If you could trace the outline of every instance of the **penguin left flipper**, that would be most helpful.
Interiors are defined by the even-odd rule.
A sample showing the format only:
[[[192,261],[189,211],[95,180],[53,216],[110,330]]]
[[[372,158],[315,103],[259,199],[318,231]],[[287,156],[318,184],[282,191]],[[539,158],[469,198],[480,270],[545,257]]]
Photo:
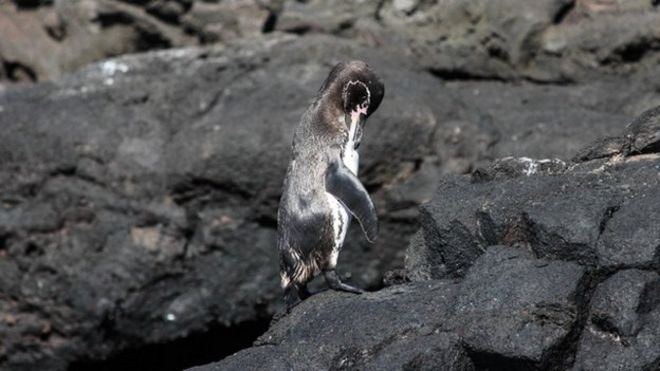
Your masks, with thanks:
[[[359,222],[365,235],[367,240],[372,243],[376,240],[378,233],[378,220],[375,208],[370,198],[368,193],[357,177],[339,160],[335,160],[330,165],[326,174],[326,190],[341,202]]]

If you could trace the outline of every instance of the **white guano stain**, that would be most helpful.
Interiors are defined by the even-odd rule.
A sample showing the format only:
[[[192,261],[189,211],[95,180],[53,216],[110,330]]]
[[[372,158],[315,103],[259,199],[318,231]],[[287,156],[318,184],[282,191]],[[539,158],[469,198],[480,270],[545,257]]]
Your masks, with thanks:
[[[114,76],[118,73],[127,73],[130,69],[128,65],[124,63],[112,60],[102,62],[101,67],[101,72],[104,77],[103,84],[105,85],[112,86],[115,82]]]
[[[534,174],[538,173],[540,164],[556,163],[557,164],[565,165],[564,161],[557,159],[544,159],[536,160],[531,158],[525,157],[516,158],[508,157],[503,160],[513,160],[518,161],[525,164],[525,168],[523,172],[526,176],[530,176]]]

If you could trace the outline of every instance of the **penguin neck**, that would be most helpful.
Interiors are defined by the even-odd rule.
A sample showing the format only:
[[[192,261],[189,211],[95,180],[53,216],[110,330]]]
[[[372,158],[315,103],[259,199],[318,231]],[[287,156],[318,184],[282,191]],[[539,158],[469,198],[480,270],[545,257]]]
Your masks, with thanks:
[[[344,138],[348,133],[349,128],[344,120],[344,114],[340,104],[333,99],[332,100],[332,95],[326,95],[319,100],[312,111],[311,124],[315,126],[316,132],[326,135],[336,141],[336,138]],[[337,144],[343,144],[345,142],[342,140]]]
[[[352,120],[346,124],[345,119],[345,115],[340,120],[343,124],[344,128],[348,127],[348,132],[345,137],[343,134],[344,142],[342,146],[342,159],[346,167],[352,172],[356,175],[358,175],[359,161],[359,154],[355,148],[355,136],[357,129],[358,122],[356,120]]]

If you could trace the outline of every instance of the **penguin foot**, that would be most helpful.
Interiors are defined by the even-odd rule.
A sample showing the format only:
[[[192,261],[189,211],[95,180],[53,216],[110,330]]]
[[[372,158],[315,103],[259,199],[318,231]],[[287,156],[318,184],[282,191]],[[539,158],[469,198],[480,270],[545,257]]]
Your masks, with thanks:
[[[356,294],[360,294],[364,293],[364,290],[354,287],[342,282],[337,275],[335,270],[328,270],[323,272],[326,281],[329,287],[334,290],[348,292]]]

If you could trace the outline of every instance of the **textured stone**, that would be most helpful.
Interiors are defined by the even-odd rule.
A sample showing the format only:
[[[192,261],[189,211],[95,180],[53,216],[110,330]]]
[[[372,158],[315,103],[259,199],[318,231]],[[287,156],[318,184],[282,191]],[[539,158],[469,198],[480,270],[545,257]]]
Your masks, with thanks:
[[[597,287],[592,299],[589,320],[583,332],[579,345],[574,370],[656,370],[660,365],[660,324],[660,303],[658,299],[660,291],[660,276],[654,272],[635,270],[623,270],[615,274]]]
[[[462,283],[455,305],[456,320],[460,323],[458,332],[473,358],[479,360],[481,367],[488,367],[489,357],[501,364],[508,364],[510,369],[547,369],[562,362],[560,350],[577,324],[579,299],[584,293],[585,269],[573,263],[540,260],[534,259],[528,252],[504,247],[491,247],[473,264]]]

